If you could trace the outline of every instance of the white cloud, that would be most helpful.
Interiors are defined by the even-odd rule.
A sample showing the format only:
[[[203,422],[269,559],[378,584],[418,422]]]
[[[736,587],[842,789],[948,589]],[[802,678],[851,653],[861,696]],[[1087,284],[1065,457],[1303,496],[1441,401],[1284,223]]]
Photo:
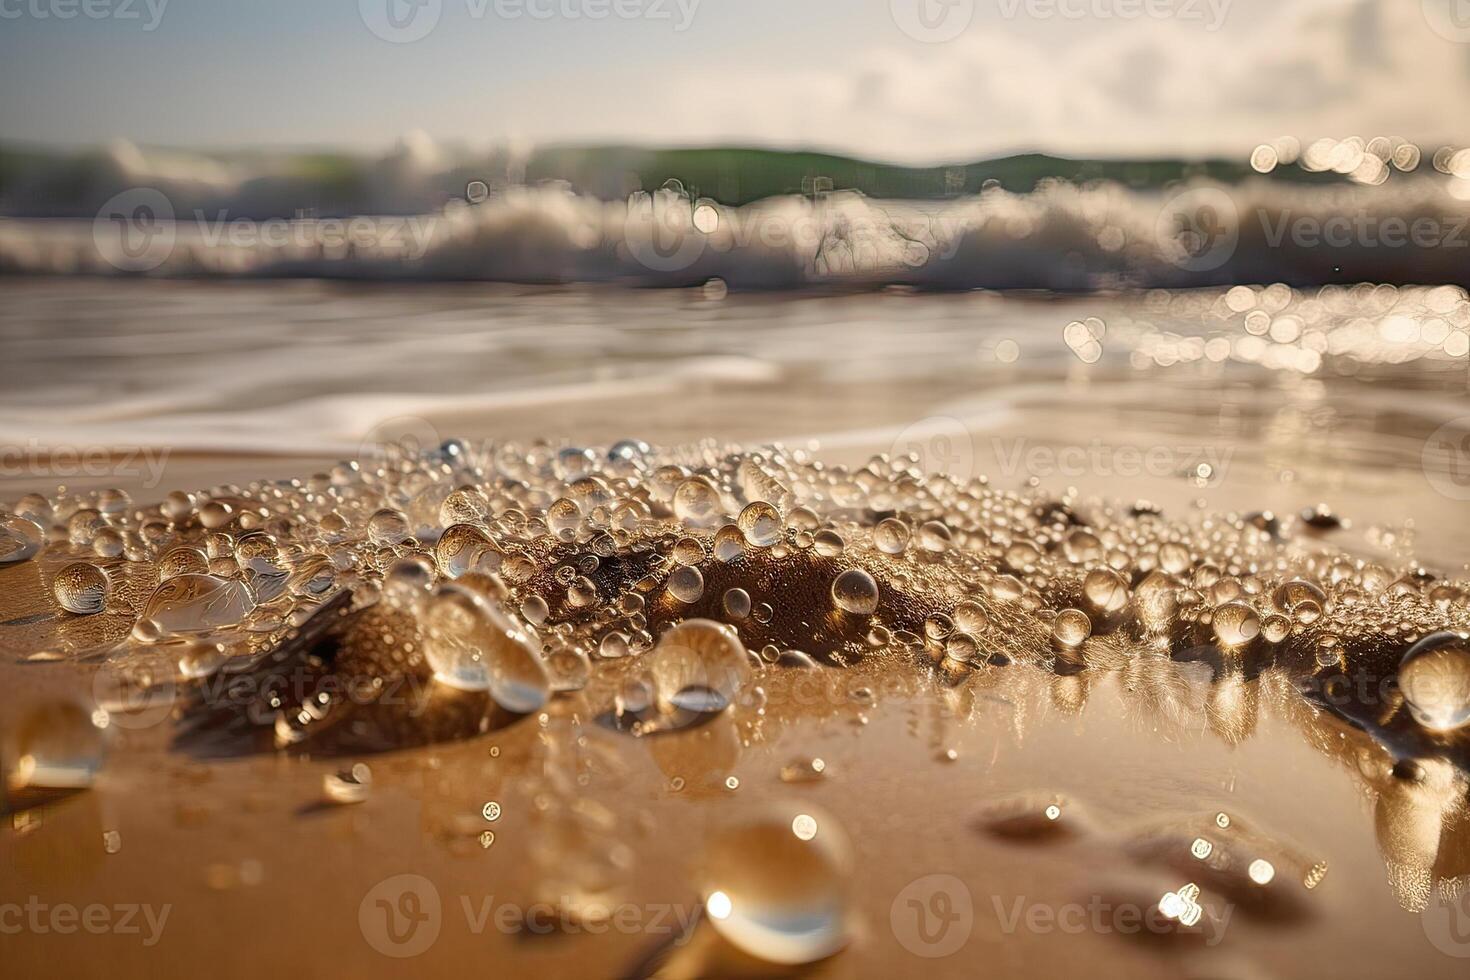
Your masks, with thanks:
[[[625,125],[651,142],[700,142],[739,138],[780,145],[807,144],[908,162],[969,158],[986,153],[1033,148],[1076,154],[1246,153],[1254,144],[1282,135],[1390,135],[1435,143],[1463,134],[1459,116],[1466,97],[1470,46],[1448,42],[1429,29],[1417,0],[1303,0],[1262,12],[1236,10],[1219,32],[1176,20],[1100,21],[1098,29],[1079,38],[1075,22],[971,30],[947,44],[916,45],[896,33],[892,41],[854,50],[849,67],[817,69],[795,64],[763,65],[761,72],[708,70],[674,82],[654,116],[603,116],[604,125]]]

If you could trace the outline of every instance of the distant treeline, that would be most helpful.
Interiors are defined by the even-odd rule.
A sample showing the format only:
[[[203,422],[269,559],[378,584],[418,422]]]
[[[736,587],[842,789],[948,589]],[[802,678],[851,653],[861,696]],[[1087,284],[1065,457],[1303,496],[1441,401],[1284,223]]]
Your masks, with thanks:
[[[608,196],[629,190],[630,177],[638,188],[652,191],[672,178],[680,181],[688,191],[729,204],[743,204],[775,195],[808,192],[818,183],[838,189],[854,189],[876,198],[939,199],[977,193],[992,180],[1008,192],[1027,193],[1049,178],[1081,183],[1100,180],[1113,181],[1139,191],[1198,176],[1230,185],[1256,175],[1247,162],[1222,159],[1074,159],[1038,153],[1021,154],[964,164],[921,167],[900,166],[823,153],[752,148],[644,149],[629,147],[548,147],[533,154],[526,167],[526,179],[562,179],[583,190]],[[1307,183],[1334,183],[1345,179],[1334,173],[1312,173],[1291,165],[1272,172],[1273,179]]]
[[[383,155],[308,150],[192,151],[114,143],[105,147],[68,151],[0,143],[0,216],[89,218],[115,194],[143,186],[163,191],[179,210],[203,208],[259,219],[307,213],[323,216],[424,213],[464,196],[471,181],[484,181],[490,194],[514,184],[562,181],[579,193],[617,201],[638,190],[653,191],[675,180],[690,194],[737,206],[773,196],[852,189],[880,199],[940,200],[974,194],[994,184],[1014,193],[1029,193],[1046,180],[1115,182],[1134,190],[1155,189],[1183,179],[1205,178],[1230,186],[1256,175],[1245,161],[1218,159],[1073,159],[1032,152],[965,164],[911,167],[814,152],[735,147],[654,149],[625,146],[550,146],[519,156],[503,150],[476,153],[420,144],[402,145]],[[1282,165],[1264,180],[1316,185],[1345,182],[1342,176]]]

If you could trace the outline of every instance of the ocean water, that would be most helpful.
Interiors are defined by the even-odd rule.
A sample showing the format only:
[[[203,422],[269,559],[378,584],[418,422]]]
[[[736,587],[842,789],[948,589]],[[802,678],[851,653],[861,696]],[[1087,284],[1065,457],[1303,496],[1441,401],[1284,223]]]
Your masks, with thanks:
[[[134,491],[299,472],[406,436],[428,445],[449,437],[522,443],[541,438],[604,445],[630,435],[668,446],[700,440],[817,447],[830,459],[860,461],[873,452],[917,451],[932,470],[1019,486],[1030,480],[1117,497],[1291,512],[1321,502],[1362,511],[1363,528],[1412,520],[1440,524],[1425,544],[1449,559],[1466,540],[1458,522],[1442,520],[1467,495],[1466,394],[1470,387],[1470,303],[1458,287],[1331,286],[1307,291],[1278,286],[1070,295],[984,292],[740,293],[717,288],[633,290],[593,285],[541,287],[486,283],[10,278],[0,318],[7,380],[0,392],[0,444],[8,447],[0,483],[8,492],[117,485]],[[1387,493],[1397,502],[1391,513],[1378,506]]]

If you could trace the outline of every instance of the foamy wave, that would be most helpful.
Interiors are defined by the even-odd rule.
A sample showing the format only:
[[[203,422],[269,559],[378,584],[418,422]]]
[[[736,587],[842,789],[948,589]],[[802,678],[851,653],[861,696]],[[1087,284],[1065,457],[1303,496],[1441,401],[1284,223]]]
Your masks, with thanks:
[[[1262,179],[1235,186],[1201,182],[1145,193],[1106,183],[1080,186],[1055,181],[1023,196],[998,190],[945,202],[877,201],[852,191],[772,198],[735,208],[670,189],[610,203],[557,184],[509,187],[474,206],[460,201],[424,214],[257,220],[232,217],[230,208],[187,207],[156,186],[121,191],[93,219],[0,219],[0,272],[32,274],[132,274],[181,277],[262,276],[535,282],[622,281],[640,285],[687,286],[718,280],[729,287],[751,289],[909,285],[914,287],[1076,290],[1279,282],[1301,287],[1335,282],[1442,283],[1470,285],[1470,206],[1456,194],[1456,178],[1429,175],[1401,178],[1386,186],[1300,186]]]

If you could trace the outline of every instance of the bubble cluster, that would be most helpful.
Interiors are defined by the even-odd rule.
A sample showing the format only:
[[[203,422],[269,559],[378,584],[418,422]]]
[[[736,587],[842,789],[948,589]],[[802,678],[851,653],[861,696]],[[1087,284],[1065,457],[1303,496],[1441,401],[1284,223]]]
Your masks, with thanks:
[[[532,442],[392,448],[305,478],[171,492],[150,506],[113,492],[22,497],[0,523],[8,573],[36,567],[61,611],[119,620],[105,645],[44,652],[170,663],[177,681],[303,655],[313,671],[355,671],[371,692],[404,677],[420,678],[443,704],[492,704],[515,715],[538,711],[563,693],[601,690],[623,729],[649,733],[754,696],[748,672],[841,668],[879,657],[923,670],[986,671],[1020,663],[1069,673],[1157,656],[1219,664],[1218,671],[1270,660],[1307,677],[1362,662],[1401,672],[1409,718],[1425,732],[1463,725],[1463,641],[1437,641],[1421,655],[1403,655],[1430,634],[1470,632],[1470,584],[1408,564],[1395,566],[1334,549],[1322,537],[1345,526],[1325,504],[1281,514],[1262,511],[1168,517],[1153,505],[1118,503],[923,472],[916,456],[878,455],[856,466],[828,464],[797,448],[739,450],[708,443],[666,451],[627,439],[605,450]],[[299,745],[345,702],[341,691],[270,691],[248,711],[275,726],[278,745]],[[421,737],[447,718],[462,732],[481,722],[436,703],[401,723]],[[337,635],[330,663],[302,645],[325,630]]]

